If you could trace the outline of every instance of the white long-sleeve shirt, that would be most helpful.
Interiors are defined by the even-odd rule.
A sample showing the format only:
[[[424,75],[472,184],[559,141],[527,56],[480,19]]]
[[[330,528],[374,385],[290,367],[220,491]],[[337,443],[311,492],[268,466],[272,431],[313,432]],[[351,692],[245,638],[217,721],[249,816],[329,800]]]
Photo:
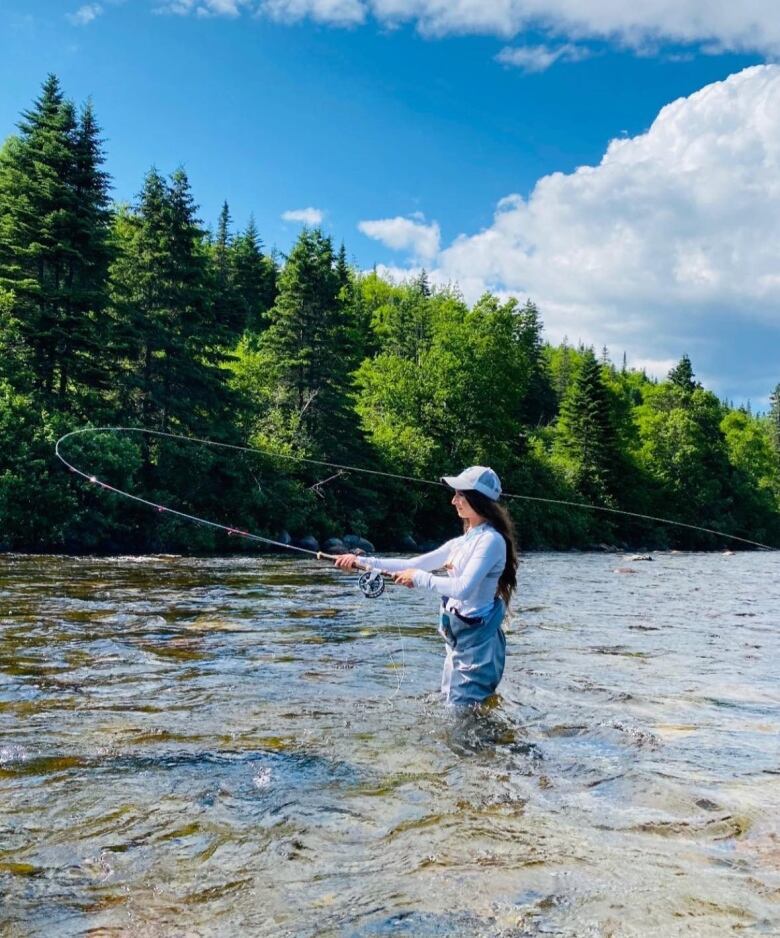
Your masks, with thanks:
[[[372,568],[394,573],[411,567],[415,569],[414,581],[415,587],[426,588],[448,598],[448,609],[456,609],[462,616],[473,617],[486,615],[492,607],[496,596],[499,579],[506,563],[506,543],[502,535],[488,523],[483,523],[459,537],[449,540],[434,551],[412,558],[392,558],[372,557],[365,560]],[[447,575],[434,575],[433,572],[447,565]]]

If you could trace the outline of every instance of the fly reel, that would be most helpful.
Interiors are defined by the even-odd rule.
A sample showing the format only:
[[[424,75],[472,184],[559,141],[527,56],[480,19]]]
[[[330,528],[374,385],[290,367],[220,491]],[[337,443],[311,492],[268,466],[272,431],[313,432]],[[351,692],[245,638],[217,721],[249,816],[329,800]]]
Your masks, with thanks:
[[[358,585],[362,593],[369,598],[377,598],[385,591],[385,582],[381,572],[368,570],[362,573],[358,579]]]

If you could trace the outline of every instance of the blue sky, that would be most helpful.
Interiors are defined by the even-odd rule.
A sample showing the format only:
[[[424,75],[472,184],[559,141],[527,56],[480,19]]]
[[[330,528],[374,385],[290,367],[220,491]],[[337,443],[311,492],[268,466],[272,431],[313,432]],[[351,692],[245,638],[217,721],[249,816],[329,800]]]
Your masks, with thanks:
[[[688,351],[701,377],[724,395],[760,405],[780,378],[779,285],[773,281],[773,252],[780,261],[774,194],[753,191],[772,176],[776,130],[754,117],[780,100],[777,69],[748,69],[773,59],[780,47],[770,3],[752,0],[743,19],[710,17],[706,34],[700,34],[700,0],[682,0],[672,21],[662,0],[649,0],[638,20],[603,0],[583,0],[576,22],[570,19],[566,0],[452,0],[175,0],[81,3],[5,1],[0,12],[0,135],[8,135],[50,70],[59,76],[68,95],[79,102],[91,95],[104,133],[115,198],[131,201],[151,164],[166,173],[185,165],[205,222],[212,225],[225,198],[239,226],[253,212],[265,244],[287,250],[300,225],[282,216],[311,207],[362,268],[377,264],[397,276],[425,265],[439,281],[457,281],[470,300],[485,288],[538,300],[550,338],[584,339],[662,375],[668,363]],[[658,118],[662,108],[677,100],[680,113]],[[764,155],[757,175],[750,170],[757,146]],[[613,139],[625,142],[606,161],[605,152]],[[724,173],[735,173],[739,204]]]

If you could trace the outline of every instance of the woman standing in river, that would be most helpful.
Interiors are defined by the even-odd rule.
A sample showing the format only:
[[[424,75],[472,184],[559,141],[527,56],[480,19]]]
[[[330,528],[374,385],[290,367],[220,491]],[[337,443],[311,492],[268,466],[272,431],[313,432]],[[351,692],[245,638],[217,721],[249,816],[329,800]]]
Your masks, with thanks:
[[[446,654],[440,689],[449,704],[471,704],[483,702],[495,692],[504,672],[506,641],[502,626],[511,596],[516,587],[517,550],[513,523],[508,512],[499,502],[501,487],[497,474],[488,467],[471,466],[457,476],[441,478],[454,492],[452,503],[463,522],[464,535],[448,541],[436,550],[414,558],[359,558],[353,554],[342,555],[335,560],[338,567],[349,568],[356,564],[393,573],[394,581],[404,586],[430,589],[441,597],[439,630],[444,639]],[[439,569],[446,570],[446,575],[433,575]]]

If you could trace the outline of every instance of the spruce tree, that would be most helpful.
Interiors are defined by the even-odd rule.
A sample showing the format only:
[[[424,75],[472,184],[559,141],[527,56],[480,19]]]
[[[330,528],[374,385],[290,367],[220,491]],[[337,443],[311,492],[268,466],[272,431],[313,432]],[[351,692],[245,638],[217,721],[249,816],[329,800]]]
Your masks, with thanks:
[[[579,371],[562,405],[558,428],[561,446],[572,461],[575,484],[583,494],[597,502],[611,503],[616,492],[618,449],[615,431],[612,422],[609,394],[602,378],[601,366],[591,349],[585,349]]]
[[[273,363],[274,376],[268,376],[287,392],[289,425],[299,427],[298,444],[329,452],[341,443],[348,443],[343,434],[348,407],[347,395],[351,380],[344,358],[344,322],[338,275],[331,240],[318,229],[304,229],[295,244],[279,277],[279,294],[269,314],[270,325],[262,337],[262,345]]]
[[[253,217],[250,216],[246,229],[233,240],[230,255],[235,300],[239,307],[244,328],[252,332],[261,332],[267,326],[267,312],[275,303],[277,288],[277,270],[273,259],[263,253],[261,241]]]
[[[542,337],[542,324],[538,309],[531,300],[527,300],[523,307],[515,315],[515,332],[517,341],[526,358],[528,378],[526,391],[520,415],[521,422],[532,427],[549,423],[554,419],[556,411],[556,398],[544,357],[544,345]]]
[[[229,400],[221,365],[223,361],[224,326],[216,319],[210,299],[207,251],[186,174],[182,169],[175,171],[169,183],[154,169],[148,173],[136,207],[119,215],[116,235],[123,249],[112,270],[115,315],[122,330],[123,350],[128,364],[124,387],[126,404],[143,425],[166,430],[175,427],[207,432],[211,428],[219,432]]]
[[[685,353],[674,368],[671,369],[667,377],[670,382],[687,393],[691,393],[697,388],[701,387],[700,383],[694,380],[694,374],[690,358]]]
[[[0,154],[0,287],[12,292],[21,334],[30,350],[35,386],[51,399],[59,398],[55,406],[63,406],[71,379],[94,382],[105,368],[100,366],[100,353],[105,345],[105,322],[102,314],[106,297],[106,274],[109,258],[108,178],[101,168],[103,157],[96,120],[89,104],[78,118],[73,104],[65,99],[56,76],[49,75],[34,106],[21,117],[18,136],[10,139]]]

